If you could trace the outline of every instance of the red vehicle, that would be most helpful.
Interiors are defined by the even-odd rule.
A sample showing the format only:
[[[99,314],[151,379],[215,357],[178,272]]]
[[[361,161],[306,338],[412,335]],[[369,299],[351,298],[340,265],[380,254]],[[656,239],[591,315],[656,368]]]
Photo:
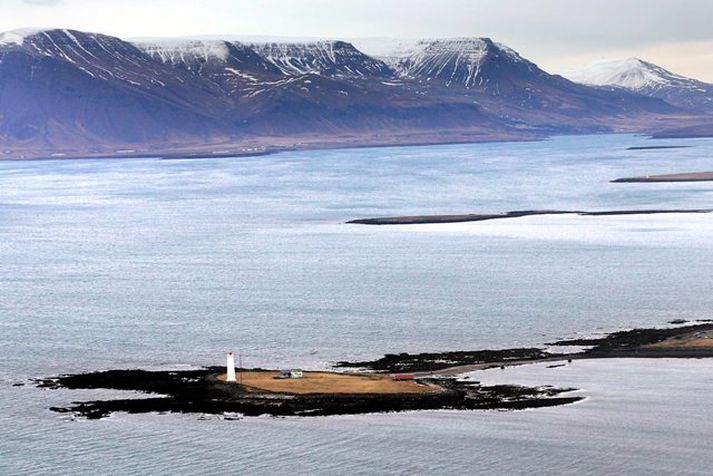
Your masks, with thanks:
[[[414,380],[414,375],[412,374],[395,374],[391,376],[393,380],[401,381],[404,380]]]

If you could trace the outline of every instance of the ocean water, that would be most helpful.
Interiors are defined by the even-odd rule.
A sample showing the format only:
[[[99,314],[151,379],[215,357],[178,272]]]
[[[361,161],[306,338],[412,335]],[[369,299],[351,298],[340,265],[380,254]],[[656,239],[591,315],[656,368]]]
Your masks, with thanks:
[[[245,365],[327,367],[336,360],[376,357],[387,352],[489,348],[544,344],[555,339],[637,326],[662,325],[672,319],[712,318],[713,215],[693,214],[598,217],[563,215],[444,225],[373,227],[344,224],[352,218],[407,214],[489,212],[540,208],[590,210],[668,208],[713,208],[712,183],[666,184],[613,184],[608,181],[622,176],[713,170],[713,139],[654,141],[631,135],[562,137],[540,142],[306,151],[237,159],[165,160],[161,159],[0,161],[0,474],[282,474],[393,474],[420,473],[551,474],[572,473],[707,474],[713,463],[708,396],[713,393],[712,362],[697,360],[588,362],[557,369],[535,366],[478,374],[477,379],[574,386],[587,398],[574,406],[516,412],[434,412],[319,418],[249,418],[236,421],[193,415],[116,415],[100,421],[76,421],[47,409],[85,398],[109,398],[118,392],[46,390],[12,384],[62,373],[111,368],[179,368],[222,363],[225,350],[241,351]],[[691,148],[629,151],[627,146],[689,144]]]

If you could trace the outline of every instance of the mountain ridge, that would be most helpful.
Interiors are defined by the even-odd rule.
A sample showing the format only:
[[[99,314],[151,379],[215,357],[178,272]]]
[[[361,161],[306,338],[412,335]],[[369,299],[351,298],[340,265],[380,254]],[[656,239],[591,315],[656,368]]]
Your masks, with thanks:
[[[620,87],[646,96],[659,98],[679,107],[707,113],[713,113],[713,85],[705,82],[674,73],[658,65],[633,57],[625,59],[596,61],[584,68],[577,70],[571,70],[564,75],[571,80],[583,84],[602,87]]]
[[[220,40],[159,40],[128,42],[112,36],[64,29],[30,29],[0,34],[0,151],[0,156],[26,156],[112,154],[118,149],[130,148],[145,151],[250,150],[280,148],[492,140],[527,140],[555,133],[585,133],[615,131],[653,131],[690,114],[662,100],[619,90],[611,91],[580,85],[546,72],[511,49],[488,38],[465,38],[445,40],[421,40],[395,62],[368,55],[347,41],[333,40],[286,43],[254,43]]]

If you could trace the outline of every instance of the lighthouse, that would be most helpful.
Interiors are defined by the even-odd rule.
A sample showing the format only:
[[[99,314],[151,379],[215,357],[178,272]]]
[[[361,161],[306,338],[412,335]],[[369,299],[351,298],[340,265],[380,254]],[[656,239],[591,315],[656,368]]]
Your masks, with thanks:
[[[227,352],[227,371],[226,382],[236,382],[235,365],[233,352]]]

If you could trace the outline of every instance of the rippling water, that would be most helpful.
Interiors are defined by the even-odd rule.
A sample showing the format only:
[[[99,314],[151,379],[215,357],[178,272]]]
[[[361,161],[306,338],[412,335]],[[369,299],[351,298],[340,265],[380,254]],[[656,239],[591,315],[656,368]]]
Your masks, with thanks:
[[[686,149],[627,151],[625,147],[650,144],[644,137],[622,136],[561,137],[545,142],[298,152],[230,160],[101,160],[0,162],[0,427],[0,473],[253,473],[502,473],[621,472],[709,473],[712,427],[701,417],[713,388],[708,361],[631,361],[618,364],[588,362],[561,369],[510,370],[487,377],[577,386],[589,399],[574,406],[521,412],[438,412],[301,419],[256,418],[236,421],[173,415],[117,415],[101,421],[72,421],[47,409],[83,398],[105,398],[116,394],[104,391],[53,391],[11,386],[36,376],[113,367],[160,368],[221,363],[225,349],[241,350],[247,365],[325,367],[337,359],[372,357],[388,352],[538,345],[556,338],[639,325],[660,325],[673,318],[712,318],[713,216],[695,214],[603,217],[545,216],[462,224],[370,228],[342,223],[352,218],[398,214],[489,212],[542,208],[566,209],[713,208],[712,184],[612,184],[607,181],[622,176],[713,170],[713,139],[663,141],[694,146]]]

